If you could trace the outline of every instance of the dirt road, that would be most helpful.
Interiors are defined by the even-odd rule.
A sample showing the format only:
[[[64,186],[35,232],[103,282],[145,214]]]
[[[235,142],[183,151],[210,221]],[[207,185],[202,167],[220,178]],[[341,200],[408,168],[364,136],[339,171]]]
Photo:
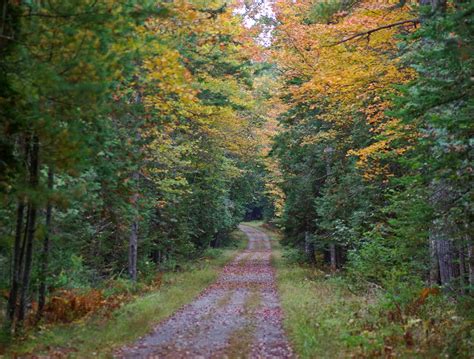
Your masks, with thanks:
[[[268,236],[263,232],[248,226],[241,225],[239,228],[249,237],[248,248],[237,255],[232,262],[224,267],[218,280],[204,291],[198,298],[178,311],[172,316],[158,325],[153,332],[142,338],[137,342],[116,352],[116,358],[289,358],[294,356],[282,327],[282,314],[276,289],[274,271],[271,265],[271,246]]]

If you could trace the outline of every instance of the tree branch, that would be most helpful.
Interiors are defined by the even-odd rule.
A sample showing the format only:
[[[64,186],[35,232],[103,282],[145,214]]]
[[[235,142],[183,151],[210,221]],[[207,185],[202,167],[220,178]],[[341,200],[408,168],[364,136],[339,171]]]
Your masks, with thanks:
[[[360,37],[369,36],[373,33],[378,31],[395,27],[403,25],[409,23],[411,23],[415,25],[421,22],[419,18],[414,18],[416,19],[412,19],[400,21],[390,24],[382,26],[363,32],[355,34],[349,37],[332,44],[331,46],[333,46],[341,44]]]

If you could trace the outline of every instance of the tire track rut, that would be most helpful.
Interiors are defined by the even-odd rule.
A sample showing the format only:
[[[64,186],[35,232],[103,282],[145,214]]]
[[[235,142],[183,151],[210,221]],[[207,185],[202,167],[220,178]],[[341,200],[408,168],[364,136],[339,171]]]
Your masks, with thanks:
[[[295,358],[282,326],[282,312],[276,288],[274,270],[271,265],[271,245],[268,236],[263,232],[252,227],[242,225],[238,227],[247,235],[249,240],[247,249],[241,252],[228,264],[224,267],[217,281],[201,293],[196,299],[156,326],[154,330],[131,345],[122,348],[115,353],[115,358],[287,358]]]

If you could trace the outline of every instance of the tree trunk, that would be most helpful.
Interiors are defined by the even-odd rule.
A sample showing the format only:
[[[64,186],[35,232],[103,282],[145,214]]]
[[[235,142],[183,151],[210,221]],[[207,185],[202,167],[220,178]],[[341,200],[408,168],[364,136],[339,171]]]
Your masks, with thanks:
[[[465,294],[466,284],[466,280],[465,259],[465,249],[463,245],[460,245],[458,249],[459,269],[459,276],[460,292],[461,294]]]
[[[337,249],[336,244],[330,244],[330,267],[332,271],[336,271],[337,267]]]
[[[137,267],[138,245],[138,233],[139,227],[138,208],[138,200],[139,196],[138,191],[139,172],[137,171],[133,173],[132,177],[137,186],[136,191],[133,195],[131,200],[134,207],[134,217],[131,224],[129,241],[128,262],[128,270],[130,278],[132,281],[136,282],[137,278]]]
[[[138,245],[139,214],[138,211],[139,187],[139,182],[140,176],[139,169],[132,174],[133,179],[136,186],[136,191],[132,197],[132,202],[135,207],[135,215],[131,225],[129,241],[128,266],[128,270],[131,280],[135,282],[137,279],[137,267]],[[137,104],[141,103],[141,95],[139,89],[136,90],[135,103]],[[136,131],[136,140],[139,147],[141,138],[140,133],[138,128]]]
[[[467,255],[468,268],[468,272],[470,291],[474,293],[474,244],[473,244],[471,239],[469,237],[469,240],[467,244],[467,249],[468,257]]]
[[[432,10],[435,11],[444,11],[446,8],[446,0],[419,0],[419,3],[420,5],[431,6]]]
[[[26,207],[26,222],[24,227],[23,236],[20,249],[19,260],[18,271],[19,269],[19,274],[18,274],[20,282],[20,287],[22,286],[21,281],[23,277],[24,269],[25,252],[28,234],[27,228],[28,228],[30,220],[30,211],[31,203],[29,200],[28,203]]]
[[[19,199],[18,202],[17,212],[16,227],[14,247],[13,255],[13,259],[11,285],[8,301],[7,310],[8,325],[11,330],[13,324],[17,307],[17,300],[19,287],[20,275],[20,258],[21,244],[23,229],[23,223],[25,204],[23,199]]]
[[[46,301],[47,284],[46,283],[48,275],[49,260],[50,242],[51,227],[52,217],[52,205],[51,200],[48,200],[46,211],[45,227],[45,234],[43,244],[41,263],[40,274],[40,285],[39,290],[38,305],[37,320],[40,320],[43,314],[44,308]],[[54,181],[54,173],[51,167],[49,167],[48,174],[48,186],[49,194],[50,196],[53,189]]]
[[[326,156],[326,183],[327,183],[331,180],[332,172],[332,162],[334,150],[333,147],[329,146],[324,149],[324,152]],[[331,243],[329,246],[330,262],[330,269],[334,272],[337,268],[337,247],[335,243]]]
[[[433,11],[436,11],[445,12],[446,8],[446,0],[431,0],[431,4]]]
[[[11,28],[12,26],[11,24],[7,24],[8,18],[13,15],[8,13],[9,0],[0,0],[0,9],[1,13],[0,18],[0,51],[7,47],[14,35]],[[14,20],[10,20],[10,22],[14,22]]]
[[[31,272],[34,240],[36,228],[36,222],[37,206],[35,202],[35,199],[29,198],[28,223],[26,230],[27,236],[25,246],[25,253],[23,273],[18,316],[18,323],[21,324],[25,318],[26,314],[26,308],[28,299]],[[30,158],[30,164],[29,168],[30,172],[30,181],[31,189],[34,190],[38,187],[39,152],[39,141],[37,136],[33,136],[32,147]]]
[[[455,286],[455,280],[459,280],[459,270],[456,259],[456,250],[453,238],[453,224],[448,216],[449,209],[452,204],[452,194],[453,190],[445,178],[438,180],[433,180],[430,186],[431,192],[431,196],[430,201],[432,206],[435,211],[435,217],[432,222],[430,230],[430,243],[434,240],[436,252],[438,258],[439,274],[440,284],[444,286],[447,290],[452,290]],[[436,258],[431,258],[432,262]]]
[[[306,230],[305,235],[305,246],[304,250],[309,262],[313,265],[315,264],[314,245],[310,239],[309,233]]]
[[[135,208],[134,209],[135,213],[132,222],[130,232],[129,242],[128,265],[128,269],[129,275],[131,280],[135,282],[137,279],[137,266],[138,244],[139,216],[138,215],[139,183],[139,172],[137,171],[133,173],[132,177],[136,186],[136,191],[132,197],[132,202]]]
[[[444,238],[437,240],[437,246],[439,261],[440,275],[441,283],[445,286],[450,290],[454,289],[455,283],[453,283],[459,276],[459,272],[456,264],[455,257],[455,249],[453,244],[451,240]]]
[[[430,247],[430,286],[435,286],[439,284],[440,284],[439,263],[438,255],[437,250],[436,239],[434,238],[434,234],[430,233],[429,245]]]
[[[27,239],[27,234],[28,236],[27,229],[29,224],[30,206],[31,202],[28,198],[25,205],[26,207],[26,222],[24,228],[25,228],[22,234],[21,234],[23,238],[21,239],[18,257],[18,267],[19,289],[21,286],[21,279],[23,278],[24,258]],[[24,145],[24,163],[28,165],[26,165],[26,171],[29,172],[30,168],[28,164],[30,163],[30,156],[31,148],[30,139],[26,138]]]
[[[138,232],[138,221],[136,218],[132,223],[131,227],[131,231],[129,241],[129,247],[128,264],[129,274],[132,281],[137,281],[137,266]]]

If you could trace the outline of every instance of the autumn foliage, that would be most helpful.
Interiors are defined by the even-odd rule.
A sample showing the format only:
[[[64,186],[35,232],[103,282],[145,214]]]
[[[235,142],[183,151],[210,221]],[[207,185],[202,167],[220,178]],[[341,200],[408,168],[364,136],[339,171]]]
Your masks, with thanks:
[[[247,203],[261,201],[263,181],[260,174],[263,149],[258,138],[264,118],[253,110],[257,104],[254,77],[260,65],[251,61],[251,40],[238,17],[234,16],[235,6],[221,1],[202,2],[188,1],[161,2],[128,0],[124,2],[79,0],[71,2],[7,2],[1,9],[1,106],[0,123],[2,156],[0,180],[1,202],[0,257],[2,269],[12,267],[12,272],[2,271],[1,286],[10,290],[7,317],[11,327],[19,327],[32,312],[30,303],[37,300],[39,313],[56,320],[72,320],[115,302],[96,291],[82,294],[74,289],[94,287],[112,277],[130,277],[133,282],[141,281],[163,270],[173,270],[198,257],[210,246],[219,247],[229,240],[229,234],[245,216]],[[50,288],[72,288],[56,294]]]
[[[230,242],[230,234],[242,220],[263,219],[281,229],[289,261],[320,266],[356,291],[377,288],[377,318],[364,324],[361,336],[372,336],[360,346],[367,355],[393,357],[402,343],[408,353],[421,342],[446,356],[459,357],[468,352],[467,325],[456,320],[470,307],[474,283],[474,246],[472,237],[473,31],[473,2],[456,0],[297,0],[253,1],[59,0],[55,1],[2,1],[0,7],[0,307],[5,314],[4,337],[8,340],[30,324],[78,321],[99,312],[109,313],[140,293],[161,288],[161,272],[187,269],[190,261],[206,258],[205,253]],[[460,330],[452,342],[440,323]],[[449,315],[438,310],[443,303],[453,309]],[[377,325],[391,327],[385,336]]]

